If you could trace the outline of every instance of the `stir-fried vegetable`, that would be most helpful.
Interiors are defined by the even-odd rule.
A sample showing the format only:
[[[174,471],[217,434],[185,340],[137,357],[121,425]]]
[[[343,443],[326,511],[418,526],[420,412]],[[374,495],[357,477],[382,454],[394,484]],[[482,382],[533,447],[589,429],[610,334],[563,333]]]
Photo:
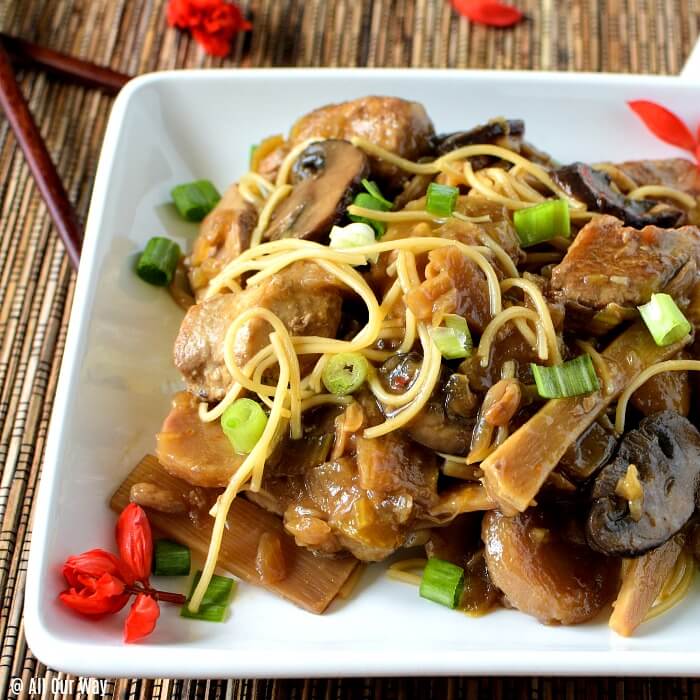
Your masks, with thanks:
[[[345,395],[353,393],[365,382],[369,372],[369,364],[366,358],[361,353],[340,353],[331,357],[325,365],[322,375],[322,381],[329,392],[338,395]]]
[[[338,226],[334,226],[331,230],[330,235],[330,248],[345,249],[369,245],[375,242],[375,231],[369,224],[357,221],[342,227]],[[378,254],[367,256],[367,259],[376,263],[378,259]]]
[[[154,545],[153,566],[153,574],[156,576],[184,576],[189,575],[191,562],[191,557],[189,548],[169,540],[161,539],[155,541]]]
[[[248,398],[242,398],[233,402],[224,412],[221,417],[221,423],[222,429],[236,451],[243,454],[250,453],[257,443],[263,433],[268,419],[267,415],[258,402]]]
[[[638,307],[641,316],[658,346],[665,346],[671,344],[679,340],[691,332],[691,325],[670,295],[663,293],[657,293],[651,295],[651,300],[646,304]]]
[[[464,584],[464,569],[450,562],[431,557],[428,561],[423,573],[419,591],[420,596],[437,603],[453,609],[458,605]]]
[[[568,238],[570,234],[570,216],[568,203],[564,200],[550,200],[534,206],[518,210],[514,214],[514,224],[523,247],[529,246],[549,240],[556,237],[563,237]]]
[[[431,214],[441,217],[449,217],[454,210],[459,193],[458,188],[451,186],[433,182],[429,186],[427,191],[426,206],[426,211]]]
[[[589,354],[583,354],[574,359],[559,365],[549,366],[542,366],[531,363],[531,367],[539,395],[545,398],[563,398],[587,394],[599,390],[600,384]]]
[[[188,601],[181,609],[181,617],[212,622],[221,622],[225,619],[230,600],[235,589],[235,581],[230,578],[217,575],[213,575],[197,612],[190,611],[188,604],[201,576],[201,571],[197,571],[194,577]]]
[[[215,186],[208,180],[200,180],[175,186],[171,191],[171,196],[180,216],[188,221],[199,222],[214,208],[221,198]]]
[[[389,211],[393,205],[381,193],[377,185],[373,182],[363,179],[362,183],[367,191],[357,194],[353,202],[355,206],[376,211]],[[349,215],[350,220],[354,222],[366,223],[372,227],[376,233],[376,238],[381,238],[386,230],[386,225],[384,222],[371,219],[371,217],[366,217],[354,215]]]
[[[453,314],[445,315],[444,321],[445,327],[434,327],[430,329],[431,336],[443,357],[446,359],[457,359],[469,357],[472,352],[472,338],[466,321],[463,317]]]
[[[155,286],[166,286],[171,283],[181,256],[181,251],[178,244],[164,237],[154,237],[149,240],[137,263],[136,271],[139,277],[146,282]]]

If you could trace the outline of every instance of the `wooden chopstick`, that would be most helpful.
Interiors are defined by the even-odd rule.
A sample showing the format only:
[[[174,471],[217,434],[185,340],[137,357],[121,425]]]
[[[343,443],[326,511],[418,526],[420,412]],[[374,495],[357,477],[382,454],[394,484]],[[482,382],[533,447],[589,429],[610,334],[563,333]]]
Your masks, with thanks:
[[[11,36],[0,32],[0,41],[12,58],[21,63],[38,66],[53,74],[77,83],[87,87],[97,88],[109,94],[115,94],[130,80],[131,76],[73,57],[33,43],[29,41]]]
[[[78,267],[82,238],[82,227],[49,154],[45,144],[16,80],[8,54],[0,42],[0,104],[6,115],[26,159],[53,221],[64,244],[71,262],[76,269]]]

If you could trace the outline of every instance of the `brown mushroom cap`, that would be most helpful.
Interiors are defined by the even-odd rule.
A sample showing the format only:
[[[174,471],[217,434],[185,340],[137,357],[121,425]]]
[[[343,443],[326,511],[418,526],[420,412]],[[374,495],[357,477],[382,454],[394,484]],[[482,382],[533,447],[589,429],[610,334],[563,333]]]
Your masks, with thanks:
[[[662,228],[672,228],[680,223],[684,215],[680,209],[666,205],[659,206],[659,202],[652,200],[632,200],[612,188],[610,177],[604,172],[593,169],[590,165],[578,162],[558,169],[553,172],[554,179],[568,194],[585,203],[589,210],[614,216],[620,219],[626,224],[635,228],[642,228],[648,225],[655,225]]]
[[[328,140],[310,144],[301,154],[293,167],[292,176],[293,189],[289,196],[276,207],[264,236],[265,240],[276,240],[284,238],[299,238],[322,242],[326,239],[333,225],[340,221],[362,181],[369,174],[369,164],[366,155],[347,141],[339,140]]]
[[[637,429],[626,434],[621,443],[615,459],[602,469],[595,481],[592,494],[593,504],[587,521],[586,538],[591,547],[606,554],[628,557],[638,556],[663,544],[683,527],[695,511],[700,471],[700,433],[687,419],[671,411],[665,411],[643,419]],[[636,466],[643,493],[640,519],[635,521],[630,512],[628,501],[616,494],[617,483],[626,475],[630,464]]]
[[[426,406],[405,427],[406,432],[414,441],[435,450],[464,456],[469,450],[478,405],[475,397],[470,391],[467,377],[443,369],[442,376]],[[417,376],[421,365],[421,356],[417,353],[395,354],[381,366],[378,373],[381,382],[389,392],[399,394],[404,392],[410,387]],[[383,407],[383,411],[388,416],[392,415],[392,407]]]
[[[494,119],[485,124],[473,128],[469,130],[437,135],[433,140],[438,157],[468,145],[503,142],[509,145],[513,145],[518,148],[524,135],[525,127],[524,121],[518,120]]]

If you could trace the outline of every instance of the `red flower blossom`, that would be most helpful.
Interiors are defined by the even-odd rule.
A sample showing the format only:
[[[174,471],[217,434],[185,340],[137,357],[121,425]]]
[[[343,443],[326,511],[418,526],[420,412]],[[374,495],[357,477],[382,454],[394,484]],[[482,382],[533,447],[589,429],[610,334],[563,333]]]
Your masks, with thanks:
[[[121,558],[103,549],[94,549],[68,558],[63,567],[63,575],[70,587],[59,595],[61,602],[80,614],[95,617],[116,613],[124,607],[133,594],[136,598],[125,621],[124,638],[126,642],[134,642],[152,633],[160,613],[158,599],[181,605],[185,603],[185,595],[159,592],[151,588],[149,580],[153,546],[151,528],[145,513],[137,504],[130,504],[120,515],[116,529],[116,536]]]
[[[153,540],[150,525],[143,509],[134,503],[130,503],[121,514],[118,520],[116,528],[116,538],[121,558],[134,575],[137,580],[147,584],[151,571],[153,552]]]
[[[628,101],[628,106],[638,115],[648,129],[658,138],[664,142],[690,152],[696,160],[700,169],[700,124],[698,127],[695,136],[685,123],[676,115],[665,107],[654,102],[644,100]]]
[[[185,30],[191,31],[192,35],[208,54],[219,56],[226,56],[230,51],[232,41],[237,32],[250,30],[252,26],[243,16],[239,8],[234,4],[220,0],[170,0],[167,15],[169,25]]]
[[[101,615],[115,613],[122,609],[128,601],[130,594],[125,592],[126,584],[122,566],[114,555],[102,549],[94,549],[79,555],[69,557],[63,568],[63,574],[70,588],[59,595],[61,601],[73,609],[85,615]]]
[[[514,6],[505,4],[499,0],[452,0],[453,7],[463,16],[476,23],[497,27],[510,27],[520,22],[523,18],[523,13]]]

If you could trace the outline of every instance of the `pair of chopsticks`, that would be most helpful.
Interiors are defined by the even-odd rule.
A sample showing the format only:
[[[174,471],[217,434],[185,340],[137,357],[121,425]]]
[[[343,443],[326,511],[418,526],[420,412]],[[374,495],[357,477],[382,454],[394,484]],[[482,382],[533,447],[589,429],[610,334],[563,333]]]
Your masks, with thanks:
[[[98,88],[110,94],[116,94],[131,77],[124,74],[0,33],[0,104],[6,115],[29,166],[33,176],[74,267],[78,267],[83,234],[82,226],[53,163],[44,141],[16,80],[11,58],[21,64],[40,67],[53,74],[88,87]]]

